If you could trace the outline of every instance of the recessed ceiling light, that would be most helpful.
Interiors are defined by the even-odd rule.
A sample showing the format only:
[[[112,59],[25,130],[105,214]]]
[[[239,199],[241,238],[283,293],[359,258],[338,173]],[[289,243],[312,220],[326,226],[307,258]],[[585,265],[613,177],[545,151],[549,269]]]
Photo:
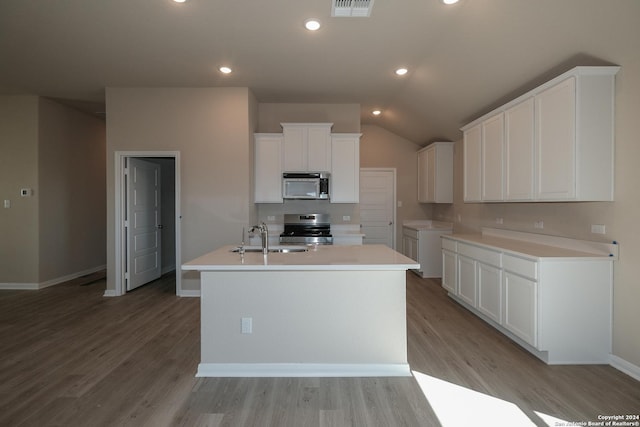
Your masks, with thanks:
[[[446,5],[451,5],[456,3],[460,0],[440,0]]]
[[[187,0],[172,0],[175,2],[179,3],[183,3]]]
[[[231,67],[223,66],[219,68],[219,71],[223,73],[224,74],[230,74],[232,71]]]
[[[408,73],[408,69],[404,68],[399,68],[395,70],[395,73],[399,76],[403,76]]]
[[[374,116],[378,116],[381,115],[382,111],[378,109],[376,109],[372,111],[372,113]]]
[[[315,31],[319,29],[321,25],[319,21],[320,20],[318,20],[314,18],[311,18],[306,20],[304,24],[305,28],[309,30],[310,31]]]

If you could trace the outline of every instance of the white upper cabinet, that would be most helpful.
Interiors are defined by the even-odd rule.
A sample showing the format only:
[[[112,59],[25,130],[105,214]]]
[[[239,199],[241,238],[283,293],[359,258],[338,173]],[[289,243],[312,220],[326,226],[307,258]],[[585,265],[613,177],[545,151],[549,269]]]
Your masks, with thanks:
[[[527,200],[532,200],[534,195],[534,98],[529,98],[505,111],[505,175],[505,198],[510,201]]]
[[[283,172],[298,172],[302,171],[317,172],[331,171],[331,131],[332,123],[281,123],[283,130]]]
[[[436,142],[418,151],[418,201],[421,203],[453,203],[453,143],[449,142]]]
[[[481,148],[482,140],[482,124],[480,123],[464,131],[463,148],[464,191],[463,197],[465,202],[477,202],[482,200],[482,152]]]
[[[260,133],[254,135],[255,150],[255,157],[254,172],[255,170],[254,199],[254,203],[283,203],[282,192],[282,144],[283,138],[282,134],[270,134]]]
[[[504,199],[503,183],[504,179],[503,167],[504,147],[504,114],[500,113],[482,122],[482,147],[481,152],[482,164],[481,168],[482,174],[482,201],[500,201]]]
[[[465,202],[489,201],[612,201],[614,194],[614,82],[619,66],[591,67],[575,67],[567,72],[463,127],[464,137],[464,198]]]
[[[535,111],[536,121],[535,138],[537,161],[537,180],[536,199],[572,199],[576,197],[576,162],[577,158],[576,145],[576,106],[575,77],[571,77],[535,96]]]
[[[330,203],[359,203],[359,158],[360,134],[343,133],[343,134],[331,134],[331,154],[330,199]]]

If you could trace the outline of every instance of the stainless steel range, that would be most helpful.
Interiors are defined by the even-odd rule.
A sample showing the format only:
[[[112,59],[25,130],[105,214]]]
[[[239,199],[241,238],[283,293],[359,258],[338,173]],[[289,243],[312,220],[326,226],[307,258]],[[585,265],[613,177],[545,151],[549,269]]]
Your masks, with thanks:
[[[330,214],[284,214],[284,230],[279,239],[280,243],[309,245],[313,244],[322,245],[329,245],[333,244],[333,239],[330,229]]]

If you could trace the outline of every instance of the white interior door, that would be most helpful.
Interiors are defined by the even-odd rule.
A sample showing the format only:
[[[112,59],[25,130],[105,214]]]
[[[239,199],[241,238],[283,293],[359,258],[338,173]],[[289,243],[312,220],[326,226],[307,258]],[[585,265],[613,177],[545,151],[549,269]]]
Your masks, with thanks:
[[[127,262],[126,287],[127,291],[134,289],[161,276],[161,217],[160,213],[161,199],[160,165],[137,158],[129,158],[127,181],[126,219],[125,219],[127,247]]]
[[[380,170],[370,169],[361,169],[360,174],[360,214],[362,231],[365,235],[364,244],[384,244],[395,250],[395,237],[395,171],[391,169]]]

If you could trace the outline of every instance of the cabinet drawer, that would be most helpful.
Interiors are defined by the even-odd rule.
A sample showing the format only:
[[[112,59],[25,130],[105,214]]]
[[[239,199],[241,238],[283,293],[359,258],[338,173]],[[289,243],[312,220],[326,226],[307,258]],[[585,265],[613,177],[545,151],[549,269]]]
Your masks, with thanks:
[[[483,263],[499,267],[501,266],[501,253],[494,251],[474,246],[469,245],[462,243],[458,243],[458,253],[474,259]]]
[[[441,238],[442,244],[442,249],[444,249],[448,250],[452,252],[456,252],[457,250],[457,242],[453,240],[445,238]]]
[[[513,273],[529,278],[537,280],[537,262],[530,260],[510,255],[504,254],[503,257],[503,265],[504,269]]]
[[[417,230],[405,227],[403,229],[403,235],[414,239],[418,239],[418,234],[419,232]]]

